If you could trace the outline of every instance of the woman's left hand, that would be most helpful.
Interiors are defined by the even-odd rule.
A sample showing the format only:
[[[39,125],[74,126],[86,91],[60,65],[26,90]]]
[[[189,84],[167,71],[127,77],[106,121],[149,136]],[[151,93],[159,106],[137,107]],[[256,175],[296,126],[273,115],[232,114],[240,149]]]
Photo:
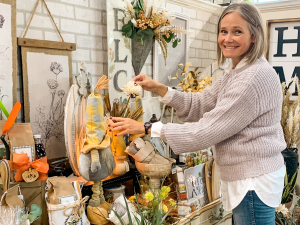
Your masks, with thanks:
[[[143,122],[139,122],[135,120],[128,118],[116,117],[112,117],[111,120],[115,121],[115,123],[110,124],[109,127],[109,132],[122,131],[119,133],[115,135],[118,136],[119,136],[127,134],[143,134],[145,131],[144,124]]]

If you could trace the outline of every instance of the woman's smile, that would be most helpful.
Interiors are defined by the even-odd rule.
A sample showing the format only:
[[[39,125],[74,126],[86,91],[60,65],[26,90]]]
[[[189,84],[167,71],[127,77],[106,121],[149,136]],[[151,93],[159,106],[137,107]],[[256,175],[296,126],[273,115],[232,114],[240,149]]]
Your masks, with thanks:
[[[232,58],[233,66],[235,67],[248,51],[251,45],[255,40],[252,36],[249,30],[247,21],[244,20],[239,13],[233,12],[228,14],[222,19],[218,37],[218,42],[223,54],[227,58]]]

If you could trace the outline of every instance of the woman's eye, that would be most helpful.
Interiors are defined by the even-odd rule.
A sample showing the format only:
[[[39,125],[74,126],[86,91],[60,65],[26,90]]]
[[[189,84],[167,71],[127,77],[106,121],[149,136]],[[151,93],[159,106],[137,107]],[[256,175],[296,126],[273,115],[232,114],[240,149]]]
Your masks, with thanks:
[[[221,30],[220,33],[225,34],[227,32],[225,30]]]
[[[241,34],[242,32],[238,30],[234,33]]]

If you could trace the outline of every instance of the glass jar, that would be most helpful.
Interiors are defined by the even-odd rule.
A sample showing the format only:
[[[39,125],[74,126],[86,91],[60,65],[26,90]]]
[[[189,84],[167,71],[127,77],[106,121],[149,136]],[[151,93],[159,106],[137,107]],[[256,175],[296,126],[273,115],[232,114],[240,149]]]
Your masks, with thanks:
[[[44,147],[41,141],[41,135],[34,135],[35,146],[36,154],[36,158],[38,159],[42,158],[46,156],[46,152]]]

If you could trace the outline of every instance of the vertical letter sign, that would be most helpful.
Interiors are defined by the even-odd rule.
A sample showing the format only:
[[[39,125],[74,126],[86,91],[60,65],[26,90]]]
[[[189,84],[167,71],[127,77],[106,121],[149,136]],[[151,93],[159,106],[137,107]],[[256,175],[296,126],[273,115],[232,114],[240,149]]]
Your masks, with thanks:
[[[121,0],[108,0],[107,3],[107,14],[108,52],[108,77],[112,78],[112,82],[109,88],[110,98],[113,100],[117,98],[120,99],[120,97],[126,97],[126,95],[122,93],[123,86],[129,81],[133,78],[131,58],[131,40],[123,36],[121,31],[122,27],[126,22],[124,12],[125,2]]]

